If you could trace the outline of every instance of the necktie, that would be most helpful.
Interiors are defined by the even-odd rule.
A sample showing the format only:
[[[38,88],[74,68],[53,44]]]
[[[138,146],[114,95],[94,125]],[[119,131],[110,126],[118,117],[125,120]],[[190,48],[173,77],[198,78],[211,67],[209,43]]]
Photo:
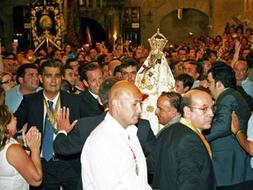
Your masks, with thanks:
[[[45,160],[48,161],[53,157],[53,140],[54,130],[53,126],[50,121],[47,113],[45,118],[44,133],[43,140],[42,151],[42,155]],[[53,103],[52,101],[48,101],[49,108],[52,113],[54,112],[53,107]]]

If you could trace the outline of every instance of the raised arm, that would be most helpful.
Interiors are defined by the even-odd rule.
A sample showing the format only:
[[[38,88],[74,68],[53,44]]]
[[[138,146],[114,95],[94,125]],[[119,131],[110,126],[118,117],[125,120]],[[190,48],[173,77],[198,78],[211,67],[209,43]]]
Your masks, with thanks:
[[[240,50],[241,48],[241,44],[239,40],[236,40],[235,43],[235,52],[233,56],[233,58],[231,64],[232,69],[233,68],[235,63],[238,61],[239,57]]]
[[[232,120],[231,129],[232,131],[239,143],[245,151],[249,153],[252,157],[253,155],[253,141],[247,139],[247,135],[240,129],[240,125],[239,120],[236,114],[235,113],[234,111],[232,114]],[[249,131],[248,129],[249,132],[253,126],[251,125],[249,125],[248,127]],[[252,133],[251,135],[253,135]]]
[[[36,127],[32,127],[28,132],[26,137],[26,141],[28,146],[31,150],[31,157],[28,156],[28,155],[22,147],[18,144],[14,144],[9,147],[6,154],[8,162],[24,177],[29,184],[34,186],[38,186],[41,184],[42,180],[42,169],[40,159],[40,153],[41,135]]]

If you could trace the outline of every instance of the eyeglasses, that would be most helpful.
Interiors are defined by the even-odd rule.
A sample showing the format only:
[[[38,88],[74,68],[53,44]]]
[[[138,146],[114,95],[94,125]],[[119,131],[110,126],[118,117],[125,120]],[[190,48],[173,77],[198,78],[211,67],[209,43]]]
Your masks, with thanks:
[[[13,82],[15,80],[5,80],[7,81],[2,81],[1,84],[7,84]]]
[[[215,111],[215,107],[213,106],[209,107],[209,106],[202,107],[188,106],[189,107],[195,109],[201,110],[204,114],[208,112],[210,110],[212,110],[213,113]]]

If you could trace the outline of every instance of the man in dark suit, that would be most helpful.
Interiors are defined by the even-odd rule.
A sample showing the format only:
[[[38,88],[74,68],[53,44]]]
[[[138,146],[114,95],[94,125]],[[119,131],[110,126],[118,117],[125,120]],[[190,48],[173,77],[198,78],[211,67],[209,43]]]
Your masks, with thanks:
[[[182,97],[179,93],[173,92],[163,92],[159,97],[157,100],[157,107],[155,113],[157,116],[158,120],[160,124],[164,125],[164,126],[159,132],[157,135],[159,137],[160,134],[167,128],[173,124],[179,122],[181,115],[180,110],[181,112],[181,101]]]
[[[101,69],[97,63],[90,63],[88,64],[80,67],[79,70],[80,79],[81,79],[87,88],[85,91],[79,94],[82,100],[82,108],[81,115],[82,117],[86,117],[95,116],[100,114],[103,113],[103,106],[99,103],[98,98],[98,94],[99,88],[103,80],[102,70]]]
[[[67,107],[70,111],[69,119],[72,122],[80,117],[80,97],[71,95],[63,91],[60,91],[62,73],[61,75],[61,67],[60,63],[53,61],[45,61],[39,69],[39,77],[43,87],[43,90],[33,94],[25,96],[24,97],[18,109],[14,114],[17,119],[17,123],[18,129],[21,129],[24,124],[28,123],[28,129],[32,126],[36,126],[42,134],[42,141],[41,156],[43,172],[43,178],[42,189],[59,189],[61,187],[65,190],[77,189],[77,185],[80,178],[80,164],[79,155],[73,155],[69,157],[60,156],[53,152],[53,141],[57,128],[55,115],[59,114],[61,107]]]
[[[212,107],[212,98],[208,93],[198,90],[191,90],[183,96],[182,113],[183,116],[178,123],[173,124],[162,132],[159,137],[155,151],[156,158],[155,161],[155,171],[153,181],[153,188],[161,190],[188,190],[192,189],[211,190],[215,190],[216,185],[214,173],[211,160],[212,154],[209,145],[201,133],[202,130],[210,128],[213,116]]]
[[[251,114],[248,106],[244,99],[239,92],[234,89],[236,83],[235,74],[232,68],[224,63],[218,61],[211,69],[208,74],[209,89],[215,101],[215,106],[214,117],[210,131],[206,136],[213,150],[213,164],[217,182],[218,189],[244,189],[246,188],[241,188],[244,182],[253,179],[253,171],[250,167],[250,157],[240,146],[235,137],[231,131],[231,114],[234,110],[239,119],[241,131],[247,132],[247,124]]]
[[[74,124],[70,125],[68,121],[66,120],[61,121],[62,125],[59,125],[59,129],[60,131],[57,135],[54,144],[54,151],[59,154],[64,155],[70,155],[80,153],[87,138],[93,129],[99,124],[103,121],[106,114],[106,112],[104,112],[97,116],[91,117],[87,117],[79,119],[73,131]],[[138,123],[136,125],[138,129],[137,131],[137,135],[141,145],[144,153],[146,157],[148,156],[154,147],[156,142],[156,139],[150,125],[148,121],[143,119],[139,119]],[[114,78],[109,78],[104,81],[101,85],[99,89],[99,96],[102,103],[107,110],[108,104],[108,95],[109,91],[113,85],[118,81]],[[70,132],[69,135],[65,132]],[[61,131],[66,131],[62,133]]]

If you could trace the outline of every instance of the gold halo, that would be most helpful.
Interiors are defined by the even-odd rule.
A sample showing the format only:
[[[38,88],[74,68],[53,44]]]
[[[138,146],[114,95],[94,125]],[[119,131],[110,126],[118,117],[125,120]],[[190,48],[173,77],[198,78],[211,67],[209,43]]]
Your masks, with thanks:
[[[50,30],[52,28],[53,22],[52,24],[52,20],[48,15],[44,15],[42,16],[41,17],[39,23],[41,28],[44,30]]]

